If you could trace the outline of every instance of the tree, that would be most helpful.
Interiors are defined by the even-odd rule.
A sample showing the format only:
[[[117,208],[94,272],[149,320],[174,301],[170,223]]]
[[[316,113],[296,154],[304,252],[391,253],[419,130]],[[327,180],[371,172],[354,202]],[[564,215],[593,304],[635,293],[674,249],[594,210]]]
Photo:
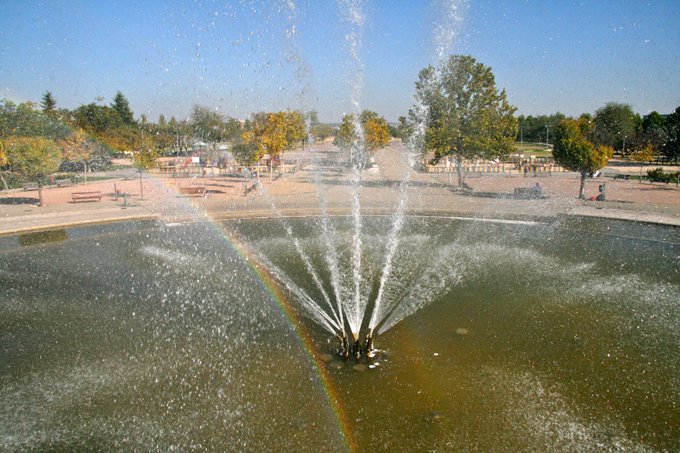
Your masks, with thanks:
[[[481,157],[489,159],[506,157],[512,151],[517,129],[517,121],[513,115],[516,109],[507,102],[505,90],[498,92],[492,70],[470,56],[452,55],[438,71],[431,66],[421,70],[416,86],[416,98],[419,103],[427,108],[426,128],[423,153],[434,152],[433,162],[437,162],[444,157],[452,156],[456,164],[458,176],[458,185],[462,186],[464,182],[462,167],[463,160]],[[418,109],[414,107],[411,114]]]
[[[96,135],[103,134],[111,130],[124,126],[123,121],[118,112],[112,107],[100,105],[93,103],[78,107],[73,113],[74,119],[77,127]]]
[[[287,140],[286,150],[291,150],[300,144],[304,147],[308,139],[305,122],[301,113],[296,111],[285,112],[286,130],[286,142]]]
[[[667,138],[666,142],[663,146],[662,151],[667,158],[671,160],[677,160],[680,156],[680,105],[675,111],[666,118],[666,122],[664,128]]]
[[[640,122],[639,116],[634,113],[630,105],[620,103],[610,102],[603,107],[597,110],[594,117],[595,127],[592,131],[592,140],[594,144],[608,146],[620,151],[625,155],[625,146],[626,142],[631,143],[635,140],[636,131]]]
[[[554,131],[560,121],[566,118],[564,114],[559,112],[549,115],[540,115],[535,117],[530,115],[526,117],[523,115],[518,116],[518,129],[516,141],[539,143],[548,143],[550,140],[550,131]]]
[[[636,162],[640,163],[640,176],[642,176],[643,165],[646,163],[649,163],[653,160],[656,153],[655,147],[650,143],[637,148],[633,152],[631,158]]]
[[[654,111],[644,117],[641,123],[641,129],[637,134],[637,140],[631,142],[631,148],[638,151],[650,145],[653,150],[656,153],[662,150],[668,138],[665,127],[666,123],[665,119],[658,112]]]
[[[56,102],[51,92],[46,90],[42,98],[41,106],[44,113],[54,113],[56,106]]]
[[[44,137],[56,140],[62,139],[69,135],[71,131],[69,127],[53,115],[49,115],[35,109],[33,104],[29,102],[17,105],[7,100],[2,100],[0,103],[0,137],[20,136],[29,137]]]
[[[370,153],[378,149],[386,146],[390,139],[390,135],[388,125],[385,118],[375,116],[377,117],[371,117],[362,122],[363,130],[364,128],[365,147]]]
[[[43,207],[42,187],[43,179],[48,175],[57,171],[61,160],[61,154],[59,146],[52,140],[42,137],[11,137],[5,141],[3,146],[12,171],[20,175],[38,182],[39,194],[39,205]]]
[[[57,145],[61,146],[63,159],[68,162],[77,162],[83,164],[85,175],[85,181],[87,177],[88,162],[94,152],[94,148],[85,135],[83,131],[80,129],[73,132],[67,137],[64,139],[59,141]]]
[[[0,140],[0,179],[2,182],[5,190],[9,190],[9,188],[7,182],[6,182],[2,173],[2,168],[8,165],[9,161],[6,154],[4,141]]]
[[[310,132],[316,143],[317,142],[324,142],[328,138],[332,136],[334,131],[332,125],[319,123],[311,126]]]
[[[345,115],[334,141],[335,145],[349,152],[349,156],[350,164],[359,168],[363,168],[366,164],[369,153],[385,146],[389,140],[389,131],[386,120],[375,112],[367,110],[364,110],[359,117],[359,124],[362,133],[361,137],[356,130],[355,121],[355,116],[352,114]]]
[[[155,149],[143,145],[140,150],[134,153],[133,158],[133,162],[134,166],[138,169],[139,173],[140,193],[140,198],[143,199],[144,197],[143,192],[143,188],[142,177],[143,171],[147,170],[155,165],[158,158],[158,155]]]
[[[116,112],[122,123],[126,125],[131,126],[135,125],[134,114],[130,108],[129,103],[126,97],[119,91],[118,91],[110,107]]]
[[[579,194],[579,199],[585,199],[585,179],[591,174],[604,167],[612,156],[614,151],[612,147],[604,145],[595,145],[585,138],[589,135],[591,127],[585,120],[564,119],[556,128],[554,136],[554,146],[553,155],[557,163],[570,170],[579,172],[581,176]]]

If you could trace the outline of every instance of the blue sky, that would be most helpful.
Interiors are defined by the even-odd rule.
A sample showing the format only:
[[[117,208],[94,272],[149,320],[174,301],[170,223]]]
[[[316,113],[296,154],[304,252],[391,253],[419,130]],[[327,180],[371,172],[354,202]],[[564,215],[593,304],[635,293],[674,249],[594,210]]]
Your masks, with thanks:
[[[137,116],[144,113],[155,122],[160,114],[186,119],[193,104],[199,104],[240,119],[258,110],[316,109],[322,121],[339,121],[343,113],[352,111],[351,99],[358,94],[361,108],[373,109],[391,121],[408,112],[419,69],[437,62],[437,38],[455,35],[445,54],[469,54],[493,69],[498,87],[506,89],[510,102],[518,107],[518,114],[548,114],[560,111],[571,116],[593,111],[611,101],[629,103],[641,115],[653,110],[668,114],[680,105],[680,1],[587,0],[579,1],[516,0],[500,1],[351,0],[203,1],[116,1],[78,0],[37,2],[8,0],[0,2],[0,97],[19,102],[30,100],[38,102],[45,91],[50,89],[60,107],[72,108],[104,98],[103,103],[110,103],[118,90],[124,92]],[[357,34],[359,57],[353,60],[346,37],[354,30]],[[353,26],[347,19],[347,11],[352,8],[360,13],[363,23]],[[457,5],[460,20],[451,22],[442,11]],[[351,80],[362,81],[352,92]]]

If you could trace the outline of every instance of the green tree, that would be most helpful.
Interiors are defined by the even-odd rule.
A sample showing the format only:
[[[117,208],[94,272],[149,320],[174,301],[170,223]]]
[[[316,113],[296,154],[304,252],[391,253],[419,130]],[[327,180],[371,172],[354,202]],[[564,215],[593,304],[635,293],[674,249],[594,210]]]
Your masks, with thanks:
[[[631,142],[631,148],[634,149],[636,153],[649,145],[653,150],[656,153],[662,150],[668,138],[666,128],[666,120],[658,112],[654,111],[644,117],[641,123],[641,128],[637,134],[637,140]]]
[[[655,147],[651,144],[646,144],[635,149],[631,156],[632,160],[640,164],[640,176],[642,176],[643,167],[645,163],[649,163],[653,160],[656,153]],[[639,181],[642,182],[642,180]]]
[[[133,154],[133,164],[138,170],[139,174],[140,194],[140,198],[144,199],[143,188],[143,182],[142,180],[143,172],[155,166],[158,158],[158,154],[155,149],[149,146],[146,142],[140,149]]]
[[[580,180],[579,199],[585,199],[585,182],[587,177],[605,166],[614,153],[613,148],[605,145],[595,145],[586,138],[589,134],[591,128],[589,124],[582,120],[564,119],[556,128],[554,136],[555,140],[553,154],[556,162],[565,168],[580,173]]]
[[[610,102],[596,111],[594,118],[595,126],[590,137],[595,144],[608,146],[620,151],[625,154],[626,143],[630,144],[634,142],[636,138],[636,132],[641,121],[638,115],[633,112],[630,105],[620,103]]]
[[[117,114],[120,119],[124,125],[132,126],[136,124],[134,119],[134,115],[130,107],[127,98],[121,93],[123,92],[118,91],[111,105],[111,107]]]
[[[123,120],[118,113],[113,107],[99,105],[94,103],[79,106],[73,113],[73,115],[76,126],[88,132],[96,135],[105,133],[111,130],[124,126]]]
[[[290,151],[301,144],[304,147],[308,139],[307,136],[307,131],[304,119],[301,113],[296,111],[285,112],[286,134],[286,150]]]
[[[41,106],[44,113],[54,113],[56,106],[56,102],[51,92],[46,90],[42,98]]]
[[[315,142],[324,142],[325,140],[333,135],[334,130],[332,126],[328,124],[319,123],[311,126],[310,132]]]
[[[42,137],[13,137],[6,140],[3,145],[10,167],[11,171],[16,173],[28,179],[34,180],[38,183],[39,191],[39,205],[43,206],[42,186],[44,177],[57,171],[61,160],[61,151],[59,147],[53,140]]]
[[[423,153],[433,152],[435,162],[450,155],[455,161],[458,175],[458,185],[462,186],[464,182],[462,167],[463,160],[481,157],[489,159],[506,157],[512,150],[517,130],[517,121],[513,115],[516,109],[507,102],[505,90],[498,92],[492,70],[470,56],[452,55],[438,72],[431,66],[422,70],[416,83],[416,98],[422,105],[427,107],[426,129]]]
[[[34,105],[29,102],[17,105],[7,100],[2,100],[0,103],[0,138],[13,136],[36,137],[46,137],[55,140],[62,139],[69,135],[71,131],[70,127],[51,114],[49,115],[35,109]]]
[[[367,110],[364,110],[359,117],[359,126],[361,129],[361,136],[356,129],[355,115],[351,114],[345,115],[334,140],[334,144],[349,153],[349,158],[350,164],[359,168],[364,168],[370,153],[385,146],[389,140],[389,131],[386,120],[375,112]]]
[[[252,143],[238,143],[232,148],[232,152],[236,161],[242,165],[249,167],[255,164],[259,160],[258,149],[257,145]]]
[[[680,158],[680,105],[674,112],[667,117],[664,128],[666,136],[666,141],[662,148],[663,153],[669,160],[676,160]]]

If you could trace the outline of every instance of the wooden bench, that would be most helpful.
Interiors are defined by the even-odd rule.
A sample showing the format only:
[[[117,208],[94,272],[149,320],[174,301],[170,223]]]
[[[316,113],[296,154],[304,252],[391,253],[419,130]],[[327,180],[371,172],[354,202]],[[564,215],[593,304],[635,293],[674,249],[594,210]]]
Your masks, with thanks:
[[[85,192],[72,192],[72,198],[74,203],[80,201],[101,201],[101,191],[87,191]]]
[[[55,183],[57,187],[65,187],[73,185],[71,179],[59,179],[61,180],[56,180]]]
[[[23,186],[23,190],[25,191],[34,190],[38,190],[39,188],[39,187],[38,183],[25,183]]]
[[[514,195],[519,198],[540,198],[542,194],[542,189],[540,186],[526,188],[524,187],[516,188],[514,190]]]
[[[188,195],[199,195],[205,197],[206,191],[206,187],[204,186],[188,186],[184,187],[179,187],[179,190],[181,194]]]

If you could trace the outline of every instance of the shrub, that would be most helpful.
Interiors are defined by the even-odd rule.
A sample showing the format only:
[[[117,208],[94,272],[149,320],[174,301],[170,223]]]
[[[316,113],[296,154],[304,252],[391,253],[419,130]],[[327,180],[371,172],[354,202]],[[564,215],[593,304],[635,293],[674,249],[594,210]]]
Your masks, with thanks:
[[[652,170],[647,170],[647,179],[651,182],[659,182],[668,183],[677,181],[680,176],[680,172],[668,173],[664,173],[663,169],[659,167]]]

